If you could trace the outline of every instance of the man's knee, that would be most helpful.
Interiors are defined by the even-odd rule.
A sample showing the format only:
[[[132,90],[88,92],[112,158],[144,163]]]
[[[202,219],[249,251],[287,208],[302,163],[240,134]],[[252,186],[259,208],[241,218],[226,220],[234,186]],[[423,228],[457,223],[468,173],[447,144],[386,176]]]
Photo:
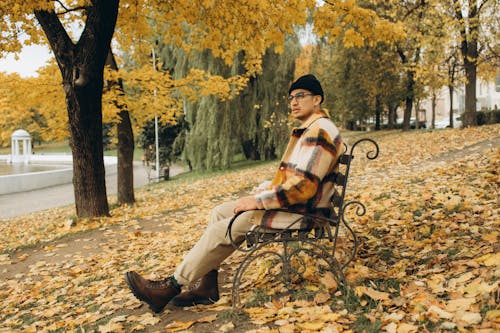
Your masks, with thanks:
[[[230,217],[234,214],[233,211],[235,206],[235,202],[225,202],[213,208],[211,215],[211,222],[214,222],[229,218]]]

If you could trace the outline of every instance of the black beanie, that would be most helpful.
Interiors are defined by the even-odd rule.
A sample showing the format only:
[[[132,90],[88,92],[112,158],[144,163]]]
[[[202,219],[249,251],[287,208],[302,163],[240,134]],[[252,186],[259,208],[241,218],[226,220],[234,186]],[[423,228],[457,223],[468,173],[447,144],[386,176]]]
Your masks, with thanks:
[[[309,91],[315,95],[320,95],[321,97],[321,102],[319,103],[322,103],[324,99],[324,95],[323,90],[320,83],[314,75],[310,74],[303,76],[299,78],[294,82],[292,84],[289,90],[289,95],[293,90],[298,89],[304,89]]]

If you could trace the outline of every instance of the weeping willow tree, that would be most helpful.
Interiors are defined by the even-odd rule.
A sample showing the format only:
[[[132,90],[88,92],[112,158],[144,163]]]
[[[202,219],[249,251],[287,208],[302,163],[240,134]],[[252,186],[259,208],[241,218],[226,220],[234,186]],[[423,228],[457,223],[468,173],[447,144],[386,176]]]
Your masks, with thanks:
[[[184,100],[184,110],[188,128],[178,139],[184,144],[183,159],[194,169],[222,169],[229,168],[235,157],[240,154],[251,160],[267,160],[276,158],[282,154],[288,138],[288,108],[286,100],[288,88],[293,79],[296,58],[300,50],[299,42],[296,37],[289,37],[286,41],[283,54],[277,54],[270,48],[263,57],[263,70],[261,74],[251,78],[247,87],[231,99],[223,101],[213,96],[202,97],[196,104]],[[244,67],[242,63],[243,55],[229,67],[221,60],[216,58],[208,51],[187,54],[183,51],[165,45],[160,53],[164,68],[177,78],[183,77],[192,68],[202,69],[212,74],[227,77],[244,73]]]

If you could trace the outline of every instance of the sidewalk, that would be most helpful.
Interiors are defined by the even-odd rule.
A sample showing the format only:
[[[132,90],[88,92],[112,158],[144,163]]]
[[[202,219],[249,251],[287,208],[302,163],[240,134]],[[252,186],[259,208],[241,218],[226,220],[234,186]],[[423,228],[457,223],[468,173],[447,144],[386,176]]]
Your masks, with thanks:
[[[0,195],[0,220],[9,218],[51,208],[74,204],[74,193],[72,183],[61,185],[30,191]],[[148,178],[146,169],[141,162],[134,162],[134,188],[139,188],[148,184]],[[116,172],[106,177],[106,190],[108,195],[112,195],[117,193],[117,174]],[[175,176],[183,171],[182,167],[176,166],[172,166],[170,170],[170,177]]]

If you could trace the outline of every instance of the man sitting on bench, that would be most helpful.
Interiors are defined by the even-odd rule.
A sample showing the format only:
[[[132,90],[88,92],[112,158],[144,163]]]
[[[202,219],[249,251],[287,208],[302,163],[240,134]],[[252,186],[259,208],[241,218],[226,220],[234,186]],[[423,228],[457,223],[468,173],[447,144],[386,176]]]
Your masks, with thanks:
[[[234,214],[244,211],[232,225],[232,239],[243,243],[245,234],[255,225],[276,229],[283,229],[295,222],[293,229],[307,228],[309,222],[300,215],[287,212],[272,211],[272,209],[281,208],[297,212],[306,212],[326,216],[330,215],[331,205],[329,200],[334,191],[335,174],[338,170],[337,160],[341,152],[342,141],[338,130],[321,108],[324,97],[323,89],[315,76],[309,74],[299,78],[290,86],[288,99],[293,117],[300,122],[300,126],[292,130],[291,137],[274,179],[269,188],[253,196],[245,196],[236,201],[221,204],[213,210],[210,221],[203,235],[188,253],[172,275],[166,279],[157,281],[147,280],[134,271],[127,272],[125,276],[126,281],[132,292],[138,299],[147,303],[154,312],[159,313],[172,299],[175,306],[189,306],[197,304],[210,304],[216,302],[219,298],[217,277],[219,265],[235,250],[226,232],[229,223]],[[195,289],[181,293],[181,287],[201,279],[200,283]]]

